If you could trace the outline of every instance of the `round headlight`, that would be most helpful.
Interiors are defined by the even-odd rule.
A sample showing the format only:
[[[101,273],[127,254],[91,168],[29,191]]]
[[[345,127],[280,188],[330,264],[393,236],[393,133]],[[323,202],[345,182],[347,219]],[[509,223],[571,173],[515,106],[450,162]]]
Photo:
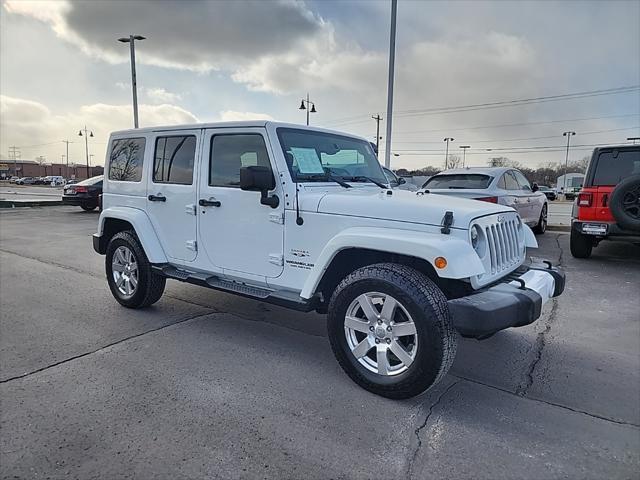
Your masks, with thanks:
[[[477,250],[478,248],[479,236],[479,232],[478,227],[475,225],[471,227],[470,236],[471,234],[471,242],[474,249]]]

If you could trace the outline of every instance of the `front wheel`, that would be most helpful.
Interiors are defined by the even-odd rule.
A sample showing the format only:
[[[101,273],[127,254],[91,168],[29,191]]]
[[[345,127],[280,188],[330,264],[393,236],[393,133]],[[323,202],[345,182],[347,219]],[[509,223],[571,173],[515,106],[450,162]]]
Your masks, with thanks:
[[[449,369],[455,357],[457,337],[452,326],[446,298],[440,289],[428,278],[419,272],[407,266],[389,263],[381,263],[360,268],[349,275],[338,285],[330,300],[328,311],[328,327],[329,339],[336,358],[345,372],[360,386],[378,395],[395,399],[409,398],[424,392],[443,378]]]
[[[154,273],[143,249],[133,231],[123,231],[114,235],[107,246],[105,264],[108,283],[114,298],[122,305],[129,308],[142,308],[151,305],[160,299],[164,291],[166,280],[164,276]]]

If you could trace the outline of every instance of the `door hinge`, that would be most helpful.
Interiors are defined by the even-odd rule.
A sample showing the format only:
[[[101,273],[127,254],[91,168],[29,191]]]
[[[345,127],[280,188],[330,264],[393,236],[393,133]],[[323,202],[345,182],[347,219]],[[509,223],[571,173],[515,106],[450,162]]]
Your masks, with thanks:
[[[284,265],[284,259],[283,255],[279,254],[269,254],[269,261],[270,263],[275,265],[282,266]]]
[[[284,224],[284,213],[282,212],[274,212],[269,214],[269,221],[270,221],[277,224]]]
[[[192,251],[197,252],[197,241],[195,240],[188,240],[190,241],[186,241],[186,247],[187,249]]]

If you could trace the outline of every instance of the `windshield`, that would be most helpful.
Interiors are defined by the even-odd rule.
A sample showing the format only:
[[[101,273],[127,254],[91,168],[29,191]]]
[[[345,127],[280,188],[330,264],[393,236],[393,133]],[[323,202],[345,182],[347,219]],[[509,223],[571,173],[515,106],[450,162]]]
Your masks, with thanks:
[[[443,175],[437,175],[429,179],[423,186],[424,188],[437,189],[487,189],[493,178],[493,177],[487,175],[477,174],[445,174]]]
[[[350,137],[314,131],[285,128],[277,128],[278,135],[289,170],[294,181],[311,182],[323,182],[330,181],[329,176],[350,181],[362,181],[367,178],[387,184],[387,180],[369,142]]]

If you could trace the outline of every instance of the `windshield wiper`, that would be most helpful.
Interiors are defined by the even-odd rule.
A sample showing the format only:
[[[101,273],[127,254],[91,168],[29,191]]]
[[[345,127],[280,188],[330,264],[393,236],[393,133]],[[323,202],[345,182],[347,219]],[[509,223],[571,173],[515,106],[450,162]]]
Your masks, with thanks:
[[[342,180],[329,174],[301,174],[296,175],[297,180],[313,180],[311,181],[320,180],[331,181],[336,183],[345,188],[350,188],[352,186]]]
[[[389,186],[370,177],[364,176],[352,176],[354,177],[349,177],[350,180],[355,182],[366,181],[373,183],[381,188],[387,189]]]

